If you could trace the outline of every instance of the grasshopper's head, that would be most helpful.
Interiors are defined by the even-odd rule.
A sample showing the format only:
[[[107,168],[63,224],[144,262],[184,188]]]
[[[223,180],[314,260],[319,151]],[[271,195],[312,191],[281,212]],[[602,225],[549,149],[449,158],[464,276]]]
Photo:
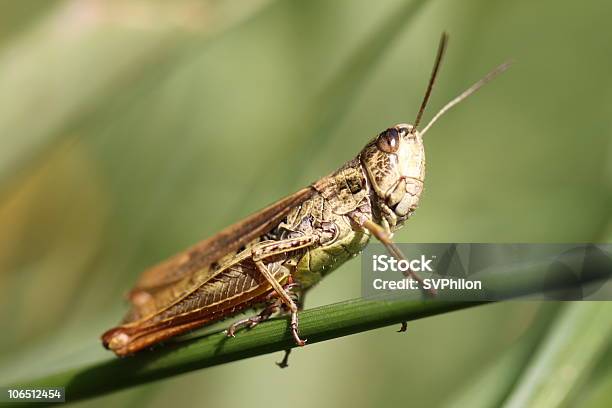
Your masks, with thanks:
[[[360,159],[369,181],[383,219],[387,221],[392,228],[400,226],[416,208],[422,191],[425,172],[425,155],[423,141],[420,133],[412,125],[404,124],[398,124],[382,132],[363,149],[360,155]]]
[[[361,163],[366,173],[371,187],[375,216],[377,220],[394,230],[400,227],[407,218],[416,210],[422,192],[425,172],[425,157],[423,141],[423,136],[437,120],[450,109],[472,94],[497,75],[509,68],[509,62],[500,65],[465,91],[445,105],[430,121],[422,130],[418,130],[423,114],[433,88],[448,39],[447,33],[443,33],[432,73],[422,102],[413,125],[399,124],[387,129],[381,133],[364,148],[360,155]]]

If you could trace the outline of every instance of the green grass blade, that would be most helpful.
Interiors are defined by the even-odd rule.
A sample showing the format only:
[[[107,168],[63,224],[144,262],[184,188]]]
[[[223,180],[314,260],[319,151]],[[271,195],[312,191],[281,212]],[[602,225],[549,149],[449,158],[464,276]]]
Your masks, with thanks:
[[[152,351],[121,359],[111,357],[103,362],[84,367],[80,367],[43,378],[21,382],[29,387],[56,386],[66,387],[67,401],[74,401],[111,392],[195,370],[255,356],[284,350],[295,346],[289,331],[287,319],[273,319],[251,330],[237,333],[236,338],[227,338],[223,331],[167,345]],[[398,323],[405,320],[412,320],[477,305],[469,302],[426,302],[418,301],[384,302],[354,300],[304,311],[300,318],[300,331],[310,344]]]
[[[219,332],[193,339],[189,339],[170,344],[150,352],[144,352],[130,358],[118,359],[110,357],[105,361],[71,369],[38,379],[24,379],[21,384],[29,386],[64,386],[70,401],[91,397],[199,369],[281,350],[295,346],[289,331],[287,319],[275,319],[261,324],[253,330],[240,332],[235,339],[229,339]],[[422,301],[419,293],[409,293],[404,300],[395,302],[381,301],[354,300],[304,311],[301,315],[300,333],[311,343],[315,343],[393,324],[473,306],[481,303],[454,301]],[[533,268],[492,272],[483,278],[483,286],[504,298],[520,297],[546,290],[556,290],[574,286],[576,282],[569,282],[560,277],[556,280],[547,279],[543,288],[541,278],[548,265],[542,264],[539,270]],[[572,322],[580,322],[585,314],[591,316],[593,324],[607,323],[606,334],[610,331],[610,317],[594,307],[606,304],[583,302],[571,309],[577,311],[569,316],[568,324],[560,325],[561,335],[572,334]],[[589,350],[598,350],[601,346],[602,336],[590,335],[590,342],[583,341],[575,343]],[[598,277],[583,277],[582,283],[589,283]],[[558,350],[554,343],[545,349]],[[512,276],[513,284],[509,285],[508,275]],[[581,361],[572,361],[577,364]]]
[[[542,344],[533,361],[528,367],[513,393],[509,398],[504,406],[508,408],[529,407],[550,408],[563,406],[570,402],[610,342],[612,335],[612,306],[607,302],[579,302],[568,304],[553,326],[549,335]]]
[[[547,303],[542,306],[535,321],[519,339],[492,364],[487,367],[474,379],[461,389],[456,395],[452,395],[445,406],[451,408],[469,407],[474,408],[486,408],[499,406],[509,394],[518,379],[550,326],[552,318],[557,314],[559,307],[558,303]]]

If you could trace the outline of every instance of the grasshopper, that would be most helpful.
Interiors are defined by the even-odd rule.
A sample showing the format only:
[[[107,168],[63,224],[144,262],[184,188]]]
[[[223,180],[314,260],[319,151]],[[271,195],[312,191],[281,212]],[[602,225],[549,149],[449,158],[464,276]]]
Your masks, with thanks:
[[[405,259],[392,240],[393,232],[400,228],[416,210],[424,187],[425,159],[423,136],[441,116],[508,67],[508,62],[499,66],[443,107],[422,130],[418,129],[436,79],[448,40],[447,34],[443,33],[425,95],[413,124],[398,124],[383,131],[369,142],[354,159],[350,160],[336,171],[291,195],[282,199],[207,239],[144,272],[128,296],[132,307],[122,324],[105,332],[102,337],[103,345],[121,357],[149,347],[161,341],[251,309],[261,309],[259,314],[233,323],[225,332],[232,338],[239,328],[250,328],[280,312],[290,313],[290,330],[296,345],[303,346],[307,342],[299,336],[298,313],[302,308],[304,294],[328,273],[361,252],[372,236],[378,239],[396,259]],[[408,272],[413,279],[422,280],[415,272]]]

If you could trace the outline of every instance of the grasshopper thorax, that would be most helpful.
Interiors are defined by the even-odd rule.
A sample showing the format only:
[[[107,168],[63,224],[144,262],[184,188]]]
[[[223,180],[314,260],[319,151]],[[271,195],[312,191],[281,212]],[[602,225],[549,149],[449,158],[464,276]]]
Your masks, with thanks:
[[[425,172],[425,155],[423,142],[420,132],[408,124],[398,124],[382,132],[375,138],[367,144],[360,154],[360,160],[368,179],[371,190],[370,194],[380,222],[387,225],[393,230],[399,228],[408,217],[416,210],[423,187]]]

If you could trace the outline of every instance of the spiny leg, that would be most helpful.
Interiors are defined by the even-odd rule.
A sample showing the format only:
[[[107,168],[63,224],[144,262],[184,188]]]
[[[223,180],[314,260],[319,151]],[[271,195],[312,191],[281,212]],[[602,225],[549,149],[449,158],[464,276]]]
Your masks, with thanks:
[[[408,323],[406,322],[408,321],[404,321],[402,322],[401,323],[401,328],[397,331],[400,332],[406,332]]]
[[[297,345],[304,346],[306,342],[299,337],[298,330],[299,326],[298,321],[298,308],[296,304],[269,272],[265,264],[261,261],[256,261],[255,263],[260,271],[270,283],[276,291],[280,299],[290,312],[290,326],[292,335]]]
[[[284,351],[284,355],[282,360],[280,361],[282,362],[276,362],[276,363],[280,368],[284,368],[288,367],[288,362],[289,356],[292,350],[292,349],[289,348]],[[296,295],[297,296],[296,303],[298,307],[298,311],[302,311],[304,307],[305,299],[305,294],[303,293],[298,294],[294,292],[290,292]],[[294,284],[298,288],[299,288],[299,284]]]
[[[298,320],[298,307],[291,297],[270,272],[264,263],[263,259],[290,252],[311,246],[315,244],[319,241],[319,237],[315,235],[307,235],[280,241],[270,242],[265,242],[255,246],[252,251],[252,258],[259,271],[275,290],[280,299],[291,314],[290,321],[290,326],[292,335],[295,341],[298,346],[304,346],[306,342],[299,337],[298,331],[299,327]]]
[[[289,356],[292,350],[293,349],[287,349],[283,352],[285,353],[282,360],[280,362],[276,362],[276,365],[282,369],[288,367],[288,362]]]
[[[354,218],[360,225],[372,233],[387,249],[397,260],[407,260],[397,245],[392,240],[389,233],[381,226],[368,219],[364,219]],[[415,272],[410,269],[404,273],[417,281],[418,281],[422,289],[423,287],[423,279]],[[424,289],[424,292],[433,297],[438,293],[435,289],[430,287],[429,289]]]
[[[397,260],[406,259],[399,248],[395,244],[392,240],[389,232],[379,225],[359,213],[354,213],[350,215],[354,221],[372,233],[387,249]],[[404,276],[411,277],[419,282],[422,288],[423,286],[423,279],[415,272],[409,269],[408,271],[404,272]],[[430,288],[424,292],[433,297],[436,296],[437,292],[434,288]],[[405,321],[401,323],[401,327],[397,332],[405,332],[407,329],[407,322]]]
[[[402,323],[401,321],[401,326],[399,330],[398,331],[399,333],[406,332],[407,330],[408,325],[407,321],[403,321]],[[408,271],[403,272],[403,275],[406,277],[411,277],[411,272],[413,272],[409,269]],[[434,290],[433,287],[431,292],[428,292],[430,296],[435,296],[436,294],[435,288]]]
[[[276,294],[276,292],[271,292],[266,298],[267,305],[265,307],[259,314],[235,322],[228,327],[225,332],[228,337],[235,337],[236,331],[243,327],[249,329],[254,327],[260,323],[266,321],[274,314],[278,312],[283,304]],[[284,290],[289,292],[291,296],[293,294],[292,290],[300,285],[294,282],[290,282],[282,286]]]
[[[254,327],[258,324],[269,319],[271,316],[279,310],[281,304],[280,300],[277,300],[272,303],[268,304],[259,314],[235,322],[228,327],[225,332],[228,337],[235,337],[235,333],[239,328],[245,327],[249,329]]]

